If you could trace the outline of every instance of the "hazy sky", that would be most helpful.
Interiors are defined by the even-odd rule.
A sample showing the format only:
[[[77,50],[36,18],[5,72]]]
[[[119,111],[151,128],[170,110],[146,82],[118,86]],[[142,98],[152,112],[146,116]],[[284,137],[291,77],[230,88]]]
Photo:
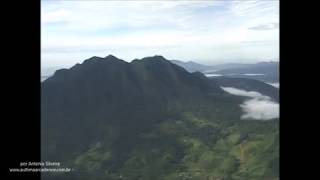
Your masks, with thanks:
[[[193,1],[66,1],[42,1],[41,10],[42,67],[69,67],[92,56],[104,56],[111,54],[128,61],[147,56],[162,55],[168,59],[175,59],[187,61],[191,60],[206,64],[215,64],[225,62],[252,62],[278,59],[279,53],[279,0],[243,0],[235,1],[231,0]]]

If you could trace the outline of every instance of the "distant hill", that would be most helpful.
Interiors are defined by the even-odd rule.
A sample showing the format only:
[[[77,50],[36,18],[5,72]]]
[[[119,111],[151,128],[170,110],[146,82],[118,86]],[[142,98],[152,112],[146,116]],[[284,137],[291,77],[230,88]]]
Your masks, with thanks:
[[[220,70],[215,73],[224,74],[266,74],[270,75],[273,74],[278,75],[279,73],[279,63],[277,62],[258,62],[260,63],[246,65],[241,67],[231,68]]]
[[[222,64],[221,64],[210,66],[211,68],[205,71],[202,72],[207,73],[215,73],[215,72],[223,70],[228,69],[240,68],[249,66],[252,64],[236,63],[224,63]]]
[[[194,72],[198,71],[201,72],[212,69],[212,66],[209,66],[201,64],[191,61],[185,62],[177,60],[171,60],[171,62],[178,65],[182,67],[188,71],[190,72]]]
[[[210,66],[197,63],[191,61],[187,62],[173,60],[171,62],[176,64],[184,68],[188,71],[190,72],[194,72],[198,71],[207,74],[209,78],[211,76],[210,74],[216,75],[220,75],[225,76],[237,78],[247,78],[254,79],[266,82],[279,82],[279,62],[274,61],[266,62],[260,62],[253,64],[230,63],[215,65]]]
[[[279,62],[261,62],[259,63],[253,64],[241,67],[225,69],[217,71],[215,73],[227,76],[240,77],[254,78],[255,79],[270,82],[279,82]]]
[[[233,68],[247,67],[248,65],[252,65],[250,64],[233,63],[229,63],[214,65],[205,65],[191,61],[183,62],[185,61],[174,60],[170,60],[170,62],[171,62],[182,67],[188,71],[191,72],[195,72],[197,71],[205,73],[215,72],[219,70],[221,70]]]

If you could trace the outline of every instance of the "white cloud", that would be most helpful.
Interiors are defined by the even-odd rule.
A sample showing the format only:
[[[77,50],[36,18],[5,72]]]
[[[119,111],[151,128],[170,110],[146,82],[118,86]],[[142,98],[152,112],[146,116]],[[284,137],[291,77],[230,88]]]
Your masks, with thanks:
[[[240,96],[242,96],[254,98],[264,99],[268,100],[271,98],[269,97],[261,94],[261,93],[254,91],[250,91],[242,90],[237,88],[231,87],[221,87],[224,91],[228,92],[228,93]]]
[[[243,119],[250,119],[267,120],[277,118],[279,117],[279,104],[275,102],[267,100],[263,100],[255,98],[254,98],[247,101],[240,105],[242,108],[244,112],[244,114],[240,117]]]
[[[266,83],[269,84],[277,88],[279,88],[280,84],[278,83]]]
[[[218,74],[213,74],[209,73],[204,75],[207,77],[219,77],[224,75]]]
[[[241,75],[250,76],[264,76],[266,74],[253,73],[245,73],[247,74],[243,74]]]
[[[251,27],[249,27],[249,29],[254,30],[259,30],[257,31],[264,30],[273,30],[279,28],[279,24],[277,23],[269,23],[267,24],[261,24]]]
[[[247,91],[231,87],[222,87],[222,89],[231,94],[237,95],[240,96],[250,97],[252,99],[247,100],[239,106],[242,108],[244,114],[241,117],[241,119],[247,119],[264,120],[268,120],[276,118],[280,117],[279,116],[279,104],[271,100],[271,98],[267,96],[261,94],[261,93],[253,91]]]
[[[56,11],[46,12],[48,13],[42,13],[42,17],[41,20],[43,21],[40,21],[44,24],[54,23],[65,22],[66,17],[70,16],[71,15],[70,12],[64,9],[60,9]]]
[[[111,53],[127,60],[158,54],[174,59],[189,60],[194,60],[204,63],[213,64],[217,61],[225,61],[237,59],[255,60],[260,59],[272,59],[278,57],[278,30],[262,31],[253,31],[248,28],[257,26],[262,23],[277,23],[278,12],[274,10],[278,5],[274,1],[254,3],[231,1],[144,1],[47,1],[42,1],[41,14],[41,21],[42,31],[41,35],[42,51],[45,57],[50,56],[57,60],[42,58],[42,66],[50,66],[58,64],[62,66],[66,64],[75,64],[80,60],[76,57],[83,57],[88,54],[96,55],[101,54],[106,55]],[[257,41],[265,43],[255,44],[242,43],[249,41]]]

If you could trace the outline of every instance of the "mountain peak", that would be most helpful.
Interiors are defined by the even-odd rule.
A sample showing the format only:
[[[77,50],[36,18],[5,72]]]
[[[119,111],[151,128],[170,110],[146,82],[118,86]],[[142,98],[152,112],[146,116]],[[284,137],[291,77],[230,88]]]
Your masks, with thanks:
[[[117,57],[111,54],[109,54],[109,55],[104,58],[106,59],[119,59]]]
[[[88,59],[84,60],[82,64],[86,64],[95,65],[99,64],[99,65],[108,63],[113,62],[121,63],[126,62],[118,58],[117,57],[110,54],[110,55],[104,57],[104,58],[102,57],[94,56]]]
[[[90,58],[89,58],[85,60],[84,60],[82,64],[86,64],[96,62],[104,59],[102,57],[94,56]]]
[[[154,57],[154,58],[166,60],[167,59],[160,55],[156,55],[152,57]]]
[[[148,59],[155,60],[167,60],[167,59],[160,55],[153,55],[155,56],[151,56],[142,58],[142,60],[150,60]]]

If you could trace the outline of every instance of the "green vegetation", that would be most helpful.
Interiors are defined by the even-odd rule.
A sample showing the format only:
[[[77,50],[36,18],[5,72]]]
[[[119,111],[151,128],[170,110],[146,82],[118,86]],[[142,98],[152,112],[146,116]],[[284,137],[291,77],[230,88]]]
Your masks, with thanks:
[[[215,81],[210,81],[200,73],[189,73],[180,67],[172,64],[160,56],[146,58],[129,63],[120,60],[112,56],[104,58],[93,57],[81,64],[75,66],[68,70],[57,71],[54,75],[42,83],[41,98],[41,130],[42,160],[59,161],[63,167],[70,167],[74,169],[71,173],[50,175],[46,173],[42,175],[44,179],[91,180],[227,180],[267,180],[279,179],[279,132],[278,119],[267,121],[258,121],[240,120],[241,110],[239,106],[245,98],[231,95],[224,92]]]
[[[80,172],[81,178],[85,179],[93,175],[97,177],[98,172],[102,172],[100,178],[112,179],[135,180],[184,180],[191,179],[195,180],[228,179],[241,180],[278,179],[279,175],[278,169],[279,159],[279,146],[278,142],[279,135],[278,120],[266,121],[234,121],[230,124],[222,125],[217,121],[193,115],[189,112],[183,114],[180,118],[167,120],[159,123],[152,130],[141,133],[134,143],[136,144],[130,149],[121,149],[128,155],[124,157],[117,156],[118,152],[110,146],[96,146],[91,148],[75,157],[71,165]]]

